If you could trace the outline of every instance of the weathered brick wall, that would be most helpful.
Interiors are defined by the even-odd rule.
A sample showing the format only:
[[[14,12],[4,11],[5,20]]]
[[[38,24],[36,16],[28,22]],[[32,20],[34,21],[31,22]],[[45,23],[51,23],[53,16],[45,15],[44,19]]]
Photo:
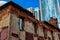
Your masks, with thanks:
[[[2,28],[8,26],[9,28],[10,22],[10,14],[7,14],[3,16],[0,22],[0,32]]]
[[[1,33],[0,35],[1,35],[1,40],[4,40],[5,39],[5,40],[8,40],[9,37],[10,15],[9,12],[6,9],[0,11],[0,33]],[[6,29],[6,27],[8,28]],[[5,29],[5,30],[4,30]],[[4,36],[4,37],[3,36]],[[3,39],[2,38],[3,38]]]
[[[34,37],[34,40],[38,40],[38,37]]]
[[[35,34],[34,30],[34,26],[32,22],[30,24],[29,21],[25,21],[24,24],[24,31]]]
[[[54,27],[58,27],[58,20],[57,19],[51,18],[49,21],[50,24],[56,26]]]
[[[38,27],[37,32],[38,35],[44,37],[43,28],[44,27]]]
[[[20,31],[20,35],[19,35],[21,40],[25,40],[26,36],[24,31]]]
[[[0,40],[8,40],[8,27],[4,27],[3,29],[2,27],[2,30],[0,34],[1,35],[0,39],[1,38]]]
[[[60,32],[53,32],[54,40],[59,40],[58,33]]]
[[[19,27],[18,20],[20,19],[15,16],[17,15],[11,14],[10,21],[10,40],[18,40],[19,38],[18,39],[19,35],[18,37],[19,34]],[[17,38],[13,36],[12,37],[12,33],[16,34],[18,36]]]
[[[48,37],[52,40],[52,36],[50,31],[47,31],[47,37]],[[48,39],[47,38],[47,40],[48,40]]]

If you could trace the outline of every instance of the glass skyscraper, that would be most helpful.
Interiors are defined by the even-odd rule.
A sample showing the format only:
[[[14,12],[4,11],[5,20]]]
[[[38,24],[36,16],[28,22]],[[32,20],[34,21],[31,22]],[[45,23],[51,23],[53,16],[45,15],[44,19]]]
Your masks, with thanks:
[[[58,19],[58,25],[60,29],[60,12],[57,19]]]
[[[50,17],[57,18],[58,12],[58,0],[40,0],[41,6],[40,5],[41,9],[42,19],[44,21],[49,21]]]
[[[38,7],[35,8],[31,7],[26,9],[31,12],[31,14],[32,12],[35,17],[35,19],[39,20],[40,22],[40,11]]]
[[[40,11],[38,7],[34,9],[34,15],[36,19],[40,21]]]

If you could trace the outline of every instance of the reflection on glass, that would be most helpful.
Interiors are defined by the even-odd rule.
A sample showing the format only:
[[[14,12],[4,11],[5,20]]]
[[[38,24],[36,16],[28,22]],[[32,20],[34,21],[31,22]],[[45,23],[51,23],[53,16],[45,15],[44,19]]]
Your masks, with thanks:
[[[57,18],[58,12],[58,5],[57,0],[41,0],[41,4],[42,12],[42,17],[44,21],[47,21],[51,18],[49,17]]]
[[[22,18],[20,18],[19,23],[20,21],[20,25],[19,26],[21,31],[22,29]]]

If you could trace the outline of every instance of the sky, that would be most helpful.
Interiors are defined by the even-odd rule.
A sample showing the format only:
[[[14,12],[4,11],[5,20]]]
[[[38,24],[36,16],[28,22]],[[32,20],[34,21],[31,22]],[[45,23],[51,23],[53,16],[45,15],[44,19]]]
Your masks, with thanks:
[[[28,8],[31,7],[36,8],[34,7],[39,7],[40,3],[39,5],[39,0],[11,0],[24,8]],[[5,0],[3,1],[7,1],[9,0]],[[60,4],[60,0],[59,0],[59,4]]]
[[[11,0],[14,2],[18,4],[24,8],[28,8],[31,7],[36,8],[34,7],[39,7],[39,0]],[[8,0],[3,0],[6,1]]]

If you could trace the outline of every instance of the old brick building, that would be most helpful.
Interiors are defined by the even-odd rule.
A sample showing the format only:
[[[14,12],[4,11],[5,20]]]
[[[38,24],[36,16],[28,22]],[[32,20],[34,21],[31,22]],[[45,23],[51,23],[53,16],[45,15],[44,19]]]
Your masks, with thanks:
[[[58,22],[57,18],[53,19],[55,18],[51,18],[49,21],[49,23],[55,26],[56,27],[58,27]]]
[[[39,21],[34,18],[33,13],[30,12],[18,5],[11,1],[9,2],[4,5],[0,7],[0,40],[60,40],[60,30],[57,26],[56,28],[54,24],[53,26],[53,22],[52,25],[49,20],[49,23],[45,21]],[[51,21],[52,21],[52,20],[51,19]]]

